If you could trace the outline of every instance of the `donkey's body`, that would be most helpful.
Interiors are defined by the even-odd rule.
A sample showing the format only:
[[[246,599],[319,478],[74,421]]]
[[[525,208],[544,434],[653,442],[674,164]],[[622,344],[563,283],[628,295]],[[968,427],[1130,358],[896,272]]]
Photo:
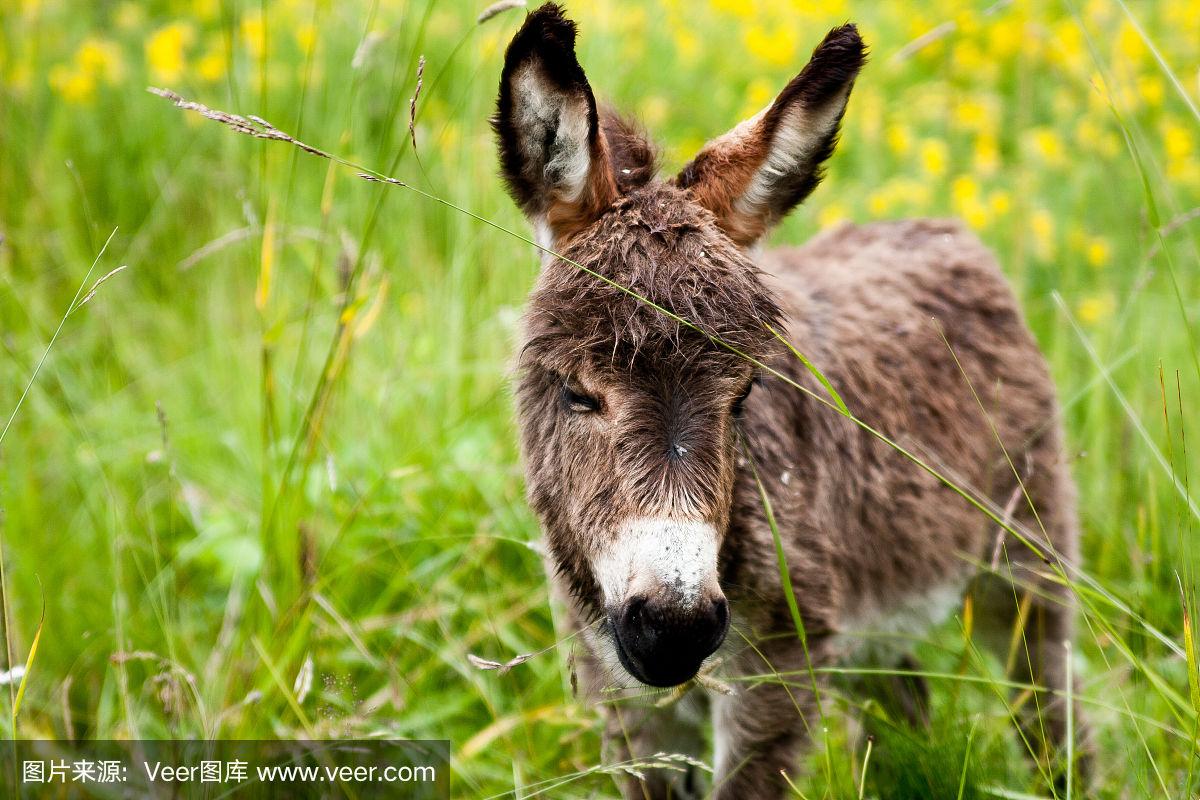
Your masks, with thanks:
[[[781,771],[793,771],[825,681],[818,668],[844,662],[894,668],[915,638],[976,591],[975,629],[997,629],[1008,644],[1014,617],[1031,622],[1011,659],[1015,680],[1063,689],[1063,641],[1071,636],[1071,605],[1046,566],[1074,558],[1076,534],[1071,480],[1064,462],[1055,393],[1042,358],[990,253],[956,222],[919,221],[836,228],[801,248],[758,253],[754,243],[816,185],[864,52],[852,25],[832,31],[805,69],[764,113],[713,142],[672,182],[656,181],[649,147],[617,117],[600,115],[573,52],[574,28],[553,5],[533,13],[508,50],[496,120],[506,181],[549,249],[525,318],[518,400],[529,498],[543,525],[555,587],[586,646],[579,661],[585,688],[593,698],[617,699],[644,684],[674,687],[711,668],[735,690],[713,696],[714,783],[721,798],[781,797]],[[609,703],[607,741],[610,759],[644,758],[667,750],[701,756],[704,739],[691,712],[704,695],[699,690],[680,704]],[[918,724],[928,712],[919,678],[886,681],[884,705]],[[654,771],[626,786],[628,797],[688,796],[692,777]],[[1066,734],[1064,703],[1048,698],[1034,728],[1053,750]],[[805,355],[864,424],[840,413],[813,372],[780,343],[779,333]],[[781,577],[776,530],[805,632],[799,637]],[[1025,541],[1018,542],[959,493],[987,506]]]

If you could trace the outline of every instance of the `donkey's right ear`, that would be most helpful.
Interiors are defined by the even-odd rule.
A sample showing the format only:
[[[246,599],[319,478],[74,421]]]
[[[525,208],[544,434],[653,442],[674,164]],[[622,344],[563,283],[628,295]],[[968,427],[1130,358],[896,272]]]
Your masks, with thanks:
[[[506,51],[495,116],[491,119],[498,143],[502,175],[510,194],[538,229],[540,244],[548,247],[593,222],[617,198],[618,190],[612,173],[593,93],[574,51],[576,28],[557,4],[547,3],[530,14]]]

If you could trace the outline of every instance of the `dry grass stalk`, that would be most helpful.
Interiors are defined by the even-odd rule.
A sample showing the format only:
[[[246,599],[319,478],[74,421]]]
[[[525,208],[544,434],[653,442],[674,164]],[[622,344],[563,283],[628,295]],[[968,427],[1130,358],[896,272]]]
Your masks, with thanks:
[[[211,108],[199,103],[184,98],[172,90],[154,87],[148,87],[149,92],[170,101],[179,108],[196,112],[209,119],[220,123],[232,130],[255,138],[286,142],[296,146],[311,154],[332,160],[332,155],[305,143],[280,130],[264,119],[253,115],[243,116]]]
[[[477,24],[481,24],[492,18],[512,9],[526,7],[527,3],[523,0],[501,0],[484,9],[477,18]]]
[[[410,100],[408,132],[415,152],[417,146],[415,135],[415,129],[417,102],[423,85],[423,77],[426,61],[424,55],[420,55],[418,63],[416,77],[416,85],[414,93]]]

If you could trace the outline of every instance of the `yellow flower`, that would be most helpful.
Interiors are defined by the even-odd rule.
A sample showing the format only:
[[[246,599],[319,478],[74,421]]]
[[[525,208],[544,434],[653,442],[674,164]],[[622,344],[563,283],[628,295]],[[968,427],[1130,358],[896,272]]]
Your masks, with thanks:
[[[747,113],[752,114],[757,113],[775,100],[775,85],[764,77],[757,77],[751,81],[747,88],[747,97],[746,101]]]
[[[84,39],[76,53],[75,59],[80,71],[92,75],[109,84],[115,84],[124,76],[125,70],[124,60],[118,45],[110,40],[94,37],[89,37]]]
[[[879,217],[887,215],[892,207],[892,200],[891,193],[882,188],[871,192],[867,199],[867,206],[871,215],[875,217]]]
[[[1119,152],[1120,146],[1119,140],[1113,132],[1106,129],[1091,116],[1083,116],[1075,126],[1074,136],[1076,143],[1085,149],[1111,159]]]
[[[994,127],[993,115],[990,109],[982,102],[976,99],[965,99],[956,104],[953,111],[953,120],[957,126],[964,130],[977,132]]]
[[[654,127],[661,126],[667,119],[669,112],[669,105],[666,99],[660,95],[651,95],[641,102],[639,109],[641,119],[647,126]]]
[[[748,50],[768,64],[775,66],[782,66],[794,63],[798,44],[798,35],[792,27],[779,26],[769,31],[763,26],[755,25],[745,32],[744,41]]]
[[[968,202],[979,199],[980,189],[979,185],[974,178],[968,175],[961,175],[953,180],[951,187],[951,197],[953,202],[957,205],[962,205]]]
[[[256,60],[260,60],[265,56],[267,43],[267,31],[260,12],[255,11],[242,18],[240,29],[242,39],[250,55]]]
[[[214,83],[220,80],[226,74],[227,64],[226,51],[221,42],[214,40],[205,53],[197,62],[196,71],[201,80],[210,83]]]
[[[192,15],[201,21],[210,21],[216,18],[220,10],[221,5],[219,0],[192,0]]]
[[[1144,42],[1134,26],[1129,20],[1124,19],[1116,38],[1116,54],[1135,66],[1139,64],[1147,53],[1146,47]]]
[[[1192,137],[1188,128],[1173,121],[1165,124],[1163,130],[1163,135],[1165,151],[1168,160],[1176,160],[1185,158],[1191,154],[1193,147]]]
[[[975,169],[984,176],[990,176],[996,173],[1000,165],[1000,158],[999,147],[994,135],[989,133],[978,136],[975,141],[974,156]]]
[[[1083,323],[1091,325],[1098,323],[1111,316],[1115,309],[1115,303],[1111,294],[1096,295],[1086,298],[1077,305],[1077,315]]]
[[[990,215],[988,207],[983,202],[980,197],[980,187],[974,178],[968,175],[963,175],[954,179],[951,185],[951,200],[956,213],[963,217],[972,228],[979,229],[985,228],[990,223]]]
[[[959,39],[951,51],[951,57],[955,69],[966,74],[975,74],[984,69],[988,66],[988,58],[983,52],[979,45],[969,39]]]
[[[848,211],[845,205],[836,201],[825,205],[818,214],[817,219],[818,225],[823,229],[833,227],[840,224],[848,219]]]
[[[887,127],[885,135],[888,146],[895,155],[902,156],[906,155],[911,151],[913,143],[911,131],[908,128],[898,124],[892,124]]]
[[[1145,105],[1151,107],[1158,107],[1162,105],[1165,95],[1165,87],[1162,79],[1155,75],[1143,76],[1138,79],[1138,86],[1137,91]]]
[[[922,166],[926,173],[933,176],[939,176],[945,174],[948,164],[948,148],[944,141],[933,139],[924,139],[921,143],[919,155]]]
[[[754,15],[754,8],[752,4],[743,0],[710,0],[711,7],[721,12],[748,19]]]
[[[1101,237],[1092,237],[1086,244],[1085,252],[1088,263],[1093,267],[1101,267],[1108,263],[1111,256],[1111,246],[1107,240]]]
[[[1006,190],[997,189],[992,191],[988,197],[988,202],[991,212],[997,216],[1002,216],[1008,214],[1012,207],[1012,195]]]
[[[315,45],[317,38],[317,32],[315,26],[310,23],[305,23],[296,28],[293,33],[297,45],[302,54],[306,56],[310,55]]]
[[[1052,166],[1062,166],[1066,161],[1066,152],[1062,141],[1057,132],[1048,127],[1039,127],[1030,132],[1029,143],[1032,150],[1045,164]]]
[[[1172,121],[1165,124],[1163,130],[1164,148],[1167,160],[1166,169],[1166,174],[1169,179],[1176,181],[1189,182],[1184,180],[1190,171],[1194,176],[1195,162],[1193,137],[1188,127]]]
[[[675,30],[674,37],[674,41],[676,49],[680,56],[684,61],[689,63],[694,62],[696,58],[700,53],[701,48],[699,39],[693,31],[682,29]]]
[[[991,57],[1000,60],[1010,58],[1020,51],[1024,40],[1023,23],[1013,14],[1006,14],[995,22],[988,25],[987,30],[988,46],[987,50]]]
[[[1055,24],[1052,29],[1050,38],[1051,46],[1047,55],[1050,61],[1076,72],[1081,72],[1090,63],[1090,56],[1079,24],[1073,19],[1064,19]]]
[[[94,95],[95,87],[95,80],[93,76],[74,67],[69,67],[65,65],[55,65],[49,72],[48,79],[52,88],[67,102],[81,104],[89,102]]]
[[[166,25],[154,32],[147,41],[145,47],[146,58],[153,78],[157,83],[176,83],[183,75],[186,68],[186,50],[191,44],[194,38],[194,30],[190,24],[185,22],[177,22]]]
[[[1046,209],[1037,209],[1032,214],[1030,220],[1030,228],[1034,238],[1034,251],[1039,258],[1045,261],[1049,261],[1054,257],[1056,241],[1054,219]]]

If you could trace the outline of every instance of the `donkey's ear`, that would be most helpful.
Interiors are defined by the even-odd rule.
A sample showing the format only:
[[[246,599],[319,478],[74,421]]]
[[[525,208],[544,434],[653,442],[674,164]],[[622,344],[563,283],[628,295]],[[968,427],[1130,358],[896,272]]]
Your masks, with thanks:
[[[769,107],[724,135],[708,143],[677,177],[676,184],[691,191],[695,200],[714,213],[731,239],[747,247],[757,241],[778,221],[811,193],[823,176],[822,165],[836,145],[841,120],[854,81],[866,58],[865,48],[855,25],[848,24],[830,31],[801,72],[784,89]]]
[[[616,198],[618,193],[599,124],[596,100],[574,52],[576,27],[555,3],[547,3],[530,14],[507,49],[493,125],[497,137],[502,173],[510,194],[539,230],[540,243],[546,247],[593,222]]]

